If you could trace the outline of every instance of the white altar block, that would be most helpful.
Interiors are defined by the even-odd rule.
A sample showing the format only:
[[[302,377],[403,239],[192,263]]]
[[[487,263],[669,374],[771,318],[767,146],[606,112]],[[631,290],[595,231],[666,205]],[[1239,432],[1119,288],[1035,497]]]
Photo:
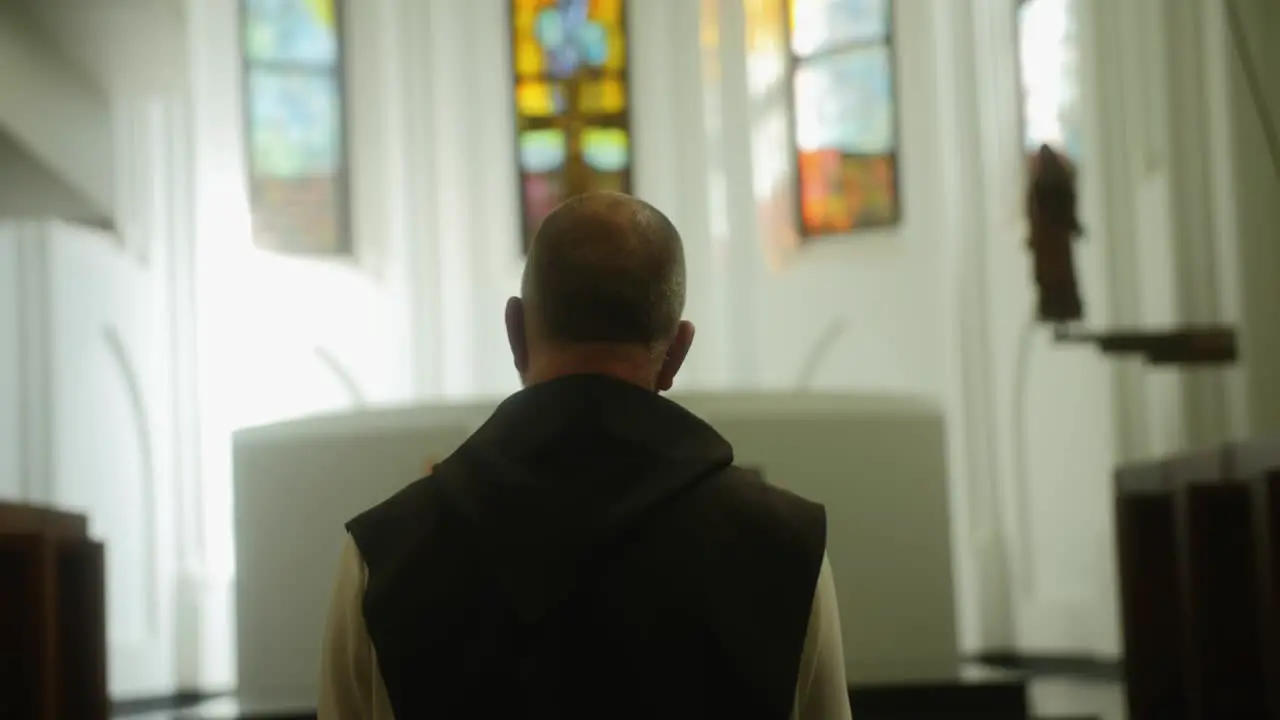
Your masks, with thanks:
[[[944,422],[936,405],[918,399],[856,395],[705,395],[678,396],[676,400],[711,423],[733,444],[739,465],[762,469],[767,480],[827,506],[828,552],[838,588],[848,677],[854,682],[952,678],[959,663],[954,596]],[[298,420],[243,430],[234,438],[237,638],[240,693],[250,697],[306,698],[315,696],[323,629],[345,522],[425,474],[428,460],[444,458],[487,418],[496,403],[384,409]]]

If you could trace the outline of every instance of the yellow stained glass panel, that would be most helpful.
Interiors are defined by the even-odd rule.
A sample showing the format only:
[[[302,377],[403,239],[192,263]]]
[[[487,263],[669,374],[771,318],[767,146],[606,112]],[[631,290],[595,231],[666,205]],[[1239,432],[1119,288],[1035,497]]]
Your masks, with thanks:
[[[538,44],[532,39],[531,34],[527,37],[519,36],[515,43],[514,56],[515,71],[518,77],[535,77],[544,74],[544,62],[542,52]]]
[[[585,115],[593,115],[614,114],[622,112],[626,106],[626,91],[623,82],[615,76],[597,80],[583,81],[579,88],[578,109]]]
[[[608,33],[609,41],[609,53],[604,65],[606,69],[617,71],[625,69],[627,62],[627,41],[620,27],[615,27],[610,29]]]
[[[539,80],[524,80],[517,83],[516,94],[517,110],[519,114],[529,117],[535,117],[542,118],[556,115],[556,101],[554,89],[551,83]]]
[[[514,107],[517,117],[521,201],[526,247],[545,215],[566,197],[594,190],[631,191],[628,67],[626,25],[626,0],[511,0],[511,53],[514,78]]]
[[[623,5],[622,0],[591,0],[589,10],[589,14],[592,18],[601,23],[617,26],[621,26],[623,22]]]
[[[334,0],[307,0],[307,5],[316,18],[324,27],[332,29],[336,26],[336,13]]]

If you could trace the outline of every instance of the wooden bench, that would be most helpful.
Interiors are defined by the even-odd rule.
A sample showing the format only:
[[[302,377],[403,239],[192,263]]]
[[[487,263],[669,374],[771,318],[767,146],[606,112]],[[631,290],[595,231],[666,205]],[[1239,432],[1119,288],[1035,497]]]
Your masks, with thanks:
[[[1280,554],[1280,440],[1231,444],[1205,451],[1119,468],[1115,476],[1117,540],[1129,716],[1131,720],[1214,720],[1231,717],[1280,720]]]
[[[87,537],[85,517],[36,507],[0,503],[0,717],[39,720],[102,720],[108,716],[103,546]]]

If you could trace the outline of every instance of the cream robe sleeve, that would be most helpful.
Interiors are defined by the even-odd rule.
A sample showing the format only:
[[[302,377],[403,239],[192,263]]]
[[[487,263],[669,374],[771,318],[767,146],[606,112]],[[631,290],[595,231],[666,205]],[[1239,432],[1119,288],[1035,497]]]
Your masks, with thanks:
[[[318,709],[318,720],[394,720],[373,647],[365,627],[362,604],[366,578],[366,570],[355,543],[348,537],[342,552],[324,640]],[[797,684],[792,720],[849,720],[851,716],[847,692],[840,623],[834,582],[828,559],[824,558],[815,592]]]
[[[842,634],[834,580],[828,557],[824,556],[816,587],[797,681],[796,700],[791,720],[850,720],[851,716],[843,650]]]
[[[366,581],[366,569],[353,540],[348,536],[343,548],[330,607],[322,654],[317,715],[319,720],[394,720],[374,650],[366,629],[363,612],[363,598]]]

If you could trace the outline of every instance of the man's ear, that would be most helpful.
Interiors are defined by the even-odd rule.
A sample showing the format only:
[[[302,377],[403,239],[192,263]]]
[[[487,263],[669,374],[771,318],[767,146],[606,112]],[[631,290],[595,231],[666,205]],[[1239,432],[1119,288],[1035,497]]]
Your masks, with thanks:
[[[695,327],[690,321],[681,321],[678,325],[673,341],[668,348],[657,378],[656,386],[657,392],[665,392],[670,390],[674,383],[675,378],[682,366],[691,348],[695,334]]]
[[[510,297],[506,304],[505,311],[505,322],[508,340],[515,368],[522,378],[528,370],[530,361],[523,301],[518,297]]]

